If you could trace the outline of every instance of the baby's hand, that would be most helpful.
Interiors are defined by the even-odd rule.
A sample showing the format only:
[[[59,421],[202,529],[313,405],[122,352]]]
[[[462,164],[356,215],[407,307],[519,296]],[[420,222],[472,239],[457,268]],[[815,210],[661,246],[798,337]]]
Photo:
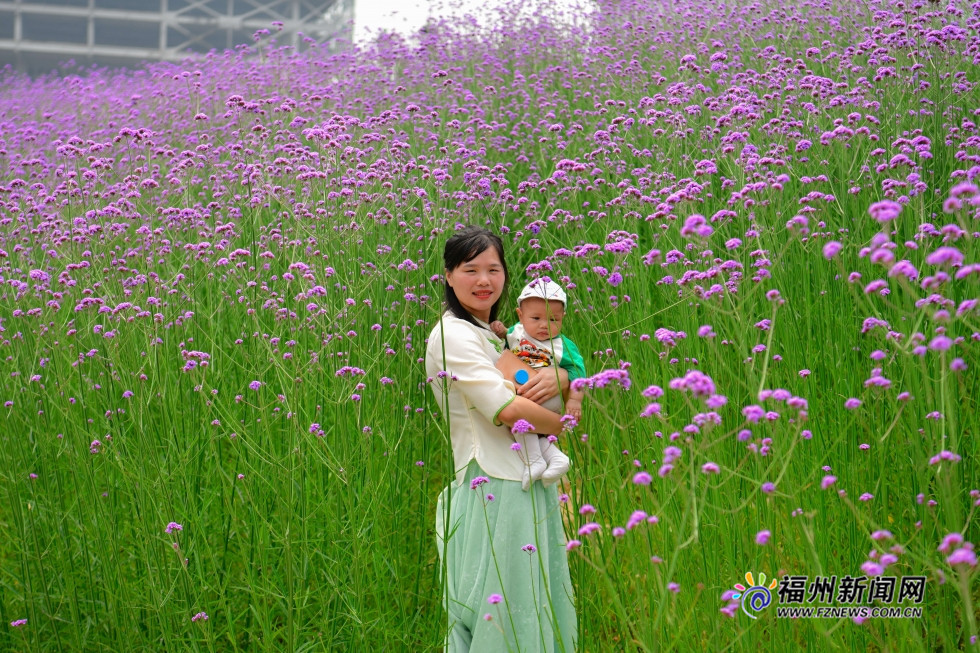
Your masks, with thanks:
[[[576,422],[581,421],[581,410],[582,404],[581,400],[573,398],[568,400],[565,405],[565,412],[575,418]]]
[[[490,327],[493,333],[500,338],[505,339],[507,335],[507,327],[500,321],[498,320],[490,323]]]

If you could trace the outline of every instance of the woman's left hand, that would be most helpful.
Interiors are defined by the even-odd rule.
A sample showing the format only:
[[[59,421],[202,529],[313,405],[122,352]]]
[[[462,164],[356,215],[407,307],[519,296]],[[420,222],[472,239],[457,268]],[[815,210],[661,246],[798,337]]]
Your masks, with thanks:
[[[521,396],[540,404],[558,395],[562,388],[561,380],[567,385],[567,372],[559,367],[557,375],[553,367],[540,370],[525,383],[518,388],[517,393]]]

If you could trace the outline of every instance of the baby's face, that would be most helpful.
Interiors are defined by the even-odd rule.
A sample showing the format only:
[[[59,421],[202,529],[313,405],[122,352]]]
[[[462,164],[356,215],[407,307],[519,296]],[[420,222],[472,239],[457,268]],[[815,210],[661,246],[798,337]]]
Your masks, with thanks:
[[[562,302],[554,300],[546,301],[542,298],[526,298],[517,310],[518,318],[528,335],[540,341],[546,341],[558,337],[561,331],[565,308]]]

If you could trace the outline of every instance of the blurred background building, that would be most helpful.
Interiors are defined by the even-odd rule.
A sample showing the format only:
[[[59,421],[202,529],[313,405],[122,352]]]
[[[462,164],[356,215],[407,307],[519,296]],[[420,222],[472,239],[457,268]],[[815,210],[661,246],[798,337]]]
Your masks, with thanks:
[[[0,0],[0,67],[8,65],[33,75],[51,72],[62,62],[73,61],[78,66],[131,67],[144,60],[181,60],[190,52],[203,53],[232,49],[241,44],[253,44],[255,32],[268,29],[278,43],[302,50],[306,37],[322,44],[338,39],[348,42],[352,39],[355,0]]]

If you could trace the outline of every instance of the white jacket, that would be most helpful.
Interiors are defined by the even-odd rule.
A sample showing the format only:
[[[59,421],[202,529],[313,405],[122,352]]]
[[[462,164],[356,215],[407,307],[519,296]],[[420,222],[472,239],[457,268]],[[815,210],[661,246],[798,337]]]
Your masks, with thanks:
[[[432,330],[427,341],[425,361],[427,378],[443,417],[448,418],[457,482],[462,482],[468,463],[475,458],[486,475],[507,480],[521,481],[525,467],[524,460],[510,448],[515,441],[508,427],[497,420],[498,414],[516,398],[515,386],[494,366],[503,349],[503,342],[487,328],[481,329],[446,312]],[[440,375],[443,370],[449,375]]]

